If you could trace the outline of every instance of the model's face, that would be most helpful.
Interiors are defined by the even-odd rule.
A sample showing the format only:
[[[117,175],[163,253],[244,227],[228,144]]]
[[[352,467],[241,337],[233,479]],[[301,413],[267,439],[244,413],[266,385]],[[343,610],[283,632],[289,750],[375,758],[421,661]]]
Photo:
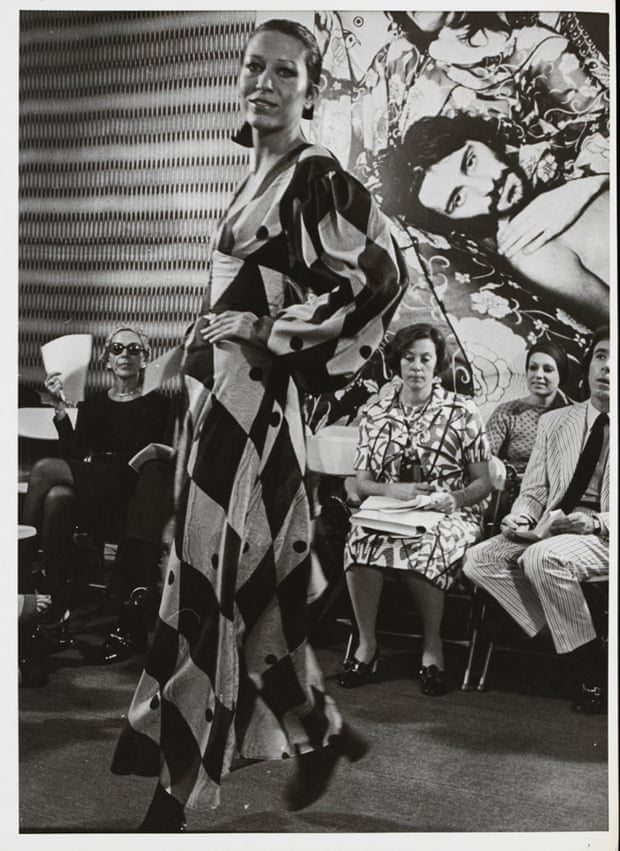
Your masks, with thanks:
[[[278,32],[262,31],[251,38],[245,53],[239,79],[239,89],[247,122],[260,133],[270,133],[282,130],[297,131],[304,108],[313,105],[316,89],[310,82],[306,65],[304,47],[297,39]]]
[[[437,355],[434,343],[431,339],[420,339],[414,341],[408,350],[402,353],[400,362],[401,376],[406,386],[417,396],[423,398],[430,395],[432,391],[432,384],[437,364]]]
[[[526,377],[528,387],[531,393],[542,400],[549,398],[553,398],[559,389],[560,377],[556,363],[552,357],[546,354],[537,352],[532,355],[529,360]]]
[[[130,330],[124,329],[115,334],[108,347],[108,363],[115,376],[125,380],[139,376],[140,371],[144,364],[144,351],[141,339],[136,333]]]
[[[472,140],[466,142],[463,146],[428,169],[420,187],[419,200],[423,206],[451,219],[462,220],[491,215],[500,218],[515,212],[523,201],[525,190],[523,178],[510,168],[509,164],[484,143]]]
[[[609,353],[609,340],[601,340],[595,346],[588,373],[588,381],[590,389],[590,397],[593,404],[597,409],[603,412],[609,412],[610,382]]]

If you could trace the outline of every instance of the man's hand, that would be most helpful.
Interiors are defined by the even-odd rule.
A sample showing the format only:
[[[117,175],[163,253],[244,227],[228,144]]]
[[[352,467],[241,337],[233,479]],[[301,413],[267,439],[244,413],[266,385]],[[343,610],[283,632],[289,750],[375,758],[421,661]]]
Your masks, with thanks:
[[[550,526],[550,530],[553,535],[562,534],[577,534],[582,535],[589,534],[593,534],[595,530],[595,523],[592,515],[582,512],[576,511],[564,517],[557,518]]]
[[[523,515],[513,514],[508,514],[501,520],[501,533],[510,540],[514,541],[519,540],[517,532],[520,530],[523,531],[531,528],[531,523],[529,518]]]
[[[578,219],[587,205],[608,185],[609,179],[608,175],[596,175],[585,178],[577,179],[542,193],[529,202],[526,207],[509,220],[501,221],[498,226],[498,252],[510,260],[519,253],[532,254],[564,231]]]

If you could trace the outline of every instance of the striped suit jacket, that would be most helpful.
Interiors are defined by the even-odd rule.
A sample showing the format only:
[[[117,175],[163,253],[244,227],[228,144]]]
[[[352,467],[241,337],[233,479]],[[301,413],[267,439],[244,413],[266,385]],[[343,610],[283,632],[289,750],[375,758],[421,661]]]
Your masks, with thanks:
[[[538,521],[545,510],[557,508],[565,493],[575,470],[582,446],[586,422],[587,401],[546,413],[540,418],[535,443],[523,479],[520,493],[512,507],[512,513],[527,515]],[[604,535],[609,535],[609,457],[604,466],[601,490],[601,512],[598,514]]]

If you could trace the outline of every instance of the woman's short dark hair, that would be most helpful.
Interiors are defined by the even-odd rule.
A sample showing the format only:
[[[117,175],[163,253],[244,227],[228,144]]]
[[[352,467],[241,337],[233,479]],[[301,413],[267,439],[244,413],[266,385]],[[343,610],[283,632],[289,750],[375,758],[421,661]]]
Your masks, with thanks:
[[[560,387],[565,381],[568,376],[569,367],[567,354],[561,346],[550,341],[544,340],[540,340],[529,348],[527,352],[525,365],[527,371],[532,356],[537,353],[546,354],[554,360],[558,371]]]
[[[439,329],[429,323],[417,323],[400,329],[388,343],[385,350],[386,364],[393,374],[401,375],[400,362],[404,353],[409,350],[416,340],[425,339],[430,339],[434,344],[437,360],[435,368],[435,375],[439,375],[447,366],[447,348],[445,338]]]
[[[301,23],[288,19],[281,19],[277,18],[267,20],[256,27],[247,43],[256,35],[262,32],[277,32],[296,39],[302,44],[305,49],[304,57],[309,79],[314,85],[319,86],[322,64],[322,59],[319,47],[315,37],[311,31]],[[313,106],[304,108],[302,118],[309,120],[313,118]]]
[[[591,344],[584,357],[583,364],[583,370],[586,377],[587,378],[594,351],[597,344],[603,340],[609,340],[610,337],[609,326],[601,326],[594,331],[592,338]]]

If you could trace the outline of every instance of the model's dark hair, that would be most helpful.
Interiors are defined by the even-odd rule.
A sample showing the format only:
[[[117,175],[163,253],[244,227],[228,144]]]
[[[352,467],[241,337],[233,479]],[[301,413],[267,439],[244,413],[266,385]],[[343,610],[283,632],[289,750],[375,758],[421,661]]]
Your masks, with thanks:
[[[386,365],[393,374],[401,375],[400,362],[404,353],[409,350],[414,342],[421,339],[430,339],[434,345],[437,359],[434,374],[439,376],[447,367],[447,348],[445,338],[439,329],[429,323],[416,323],[400,329],[386,346],[385,351]]]
[[[526,355],[526,371],[529,367],[529,364],[532,356],[537,353],[546,354],[554,360],[558,371],[561,386],[565,381],[568,376],[569,367],[567,354],[563,348],[559,345],[547,340],[540,340],[529,348]]]
[[[419,202],[419,191],[428,169],[459,149],[468,141],[480,141],[497,153],[502,152],[504,146],[499,134],[499,125],[497,121],[465,113],[460,113],[455,116],[427,116],[414,123],[406,132],[402,144],[383,152],[378,168],[383,200],[382,207],[387,214],[402,217],[406,222],[431,232],[447,235],[460,229],[483,236],[494,232],[496,221],[489,215],[474,217],[463,222],[460,227],[458,222],[425,207]]]
[[[296,39],[302,44],[305,50],[304,57],[309,79],[312,84],[319,86],[322,67],[322,59],[319,47],[315,36],[307,27],[300,23],[292,20],[275,18],[266,21],[257,26],[248,40],[246,47],[254,36],[263,32],[277,32]],[[302,117],[310,121],[313,117],[313,106],[304,109]]]
[[[244,55],[252,38],[262,32],[277,32],[296,39],[304,46],[304,57],[309,80],[314,85],[319,86],[322,67],[322,59],[319,47],[315,37],[311,31],[301,23],[288,19],[270,19],[257,26],[250,36],[244,48]],[[245,147],[251,148],[253,146],[252,131],[249,123],[245,122],[232,137],[233,141]],[[303,108],[302,119],[311,120],[314,114],[314,105]]]
[[[583,364],[583,369],[586,379],[588,375],[590,366],[596,345],[603,340],[610,340],[610,335],[609,326],[601,326],[594,331],[591,343],[584,357]]]

